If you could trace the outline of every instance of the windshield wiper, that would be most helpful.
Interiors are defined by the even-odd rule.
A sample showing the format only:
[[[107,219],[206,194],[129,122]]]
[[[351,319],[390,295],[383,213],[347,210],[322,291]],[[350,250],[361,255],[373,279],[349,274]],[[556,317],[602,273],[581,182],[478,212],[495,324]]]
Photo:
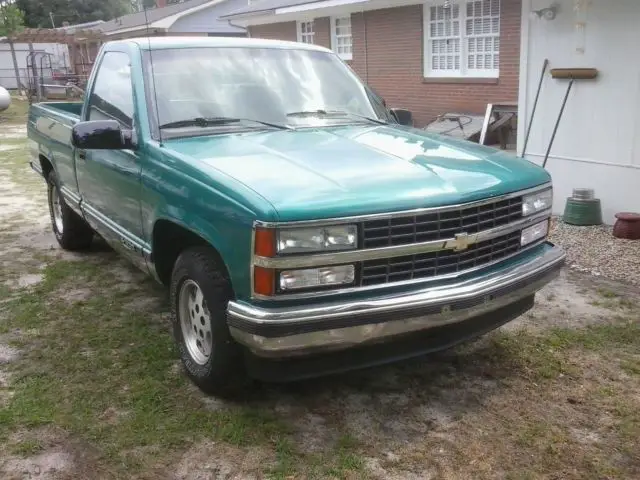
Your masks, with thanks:
[[[318,109],[316,110],[294,112],[287,113],[287,117],[319,116],[328,117],[353,117],[369,121],[370,122],[382,125],[388,125],[388,122],[378,119],[370,117],[347,111]]]
[[[293,127],[287,125],[268,122],[254,119],[230,117],[196,117],[194,118],[175,121],[162,124],[158,127],[161,129],[173,128],[198,127],[204,128],[212,126],[225,125],[243,122],[251,122],[283,130],[293,130]]]

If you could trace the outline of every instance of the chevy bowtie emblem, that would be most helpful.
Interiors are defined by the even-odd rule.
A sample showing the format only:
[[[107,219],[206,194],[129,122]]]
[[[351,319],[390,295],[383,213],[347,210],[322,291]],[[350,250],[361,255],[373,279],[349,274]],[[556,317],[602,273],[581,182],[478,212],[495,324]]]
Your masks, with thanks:
[[[461,233],[455,235],[455,240],[449,243],[450,247],[451,245],[455,251],[461,251],[465,250],[469,247],[471,243],[471,239],[469,235],[465,232]]]

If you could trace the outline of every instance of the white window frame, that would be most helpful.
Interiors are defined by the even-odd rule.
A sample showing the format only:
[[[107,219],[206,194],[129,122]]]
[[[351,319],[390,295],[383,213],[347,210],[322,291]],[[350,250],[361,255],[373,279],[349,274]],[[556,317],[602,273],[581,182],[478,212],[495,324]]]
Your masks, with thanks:
[[[302,43],[315,44],[315,27],[314,20],[312,19],[310,20],[304,20],[296,22],[297,36],[297,41]],[[311,32],[308,31],[304,33],[302,31],[302,24],[311,25]]]
[[[460,26],[459,34],[460,44],[460,70],[432,70],[431,65],[431,45],[430,24],[431,18],[430,7],[439,6],[443,5],[448,2],[444,0],[431,0],[423,4],[423,58],[424,70],[423,74],[425,78],[499,78],[499,67],[495,69],[468,69],[468,38],[481,38],[477,35],[470,36],[466,35],[467,3],[471,3],[475,0],[448,0],[449,5],[458,4],[460,13],[458,18]],[[498,21],[498,29],[497,38],[501,44],[501,6],[502,0],[499,0]],[[484,35],[487,37],[496,37],[495,33]],[[498,55],[501,49],[498,48]]]
[[[350,35],[337,35],[337,20],[341,20],[348,19],[350,28],[352,29],[351,16],[352,15],[348,14],[343,16],[337,16],[331,17],[330,21],[331,35],[331,42],[332,50],[344,60],[348,61],[353,59],[353,34],[351,29]],[[345,53],[338,53],[338,37],[345,38],[349,38],[350,44],[351,52]]]

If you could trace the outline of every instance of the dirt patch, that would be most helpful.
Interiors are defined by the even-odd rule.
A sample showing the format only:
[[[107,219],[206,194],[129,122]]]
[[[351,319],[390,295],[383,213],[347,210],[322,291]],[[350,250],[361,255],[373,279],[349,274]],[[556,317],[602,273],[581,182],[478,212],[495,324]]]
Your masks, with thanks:
[[[324,452],[333,445],[334,445],[337,439],[337,433],[331,424],[330,419],[325,416],[313,413],[307,413],[303,416],[299,418],[300,424],[305,427],[298,429],[295,438],[295,442],[303,451],[315,453],[320,452]]]
[[[72,288],[58,291],[56,295],[59,298],[67,302],[71,303],[88,300],[93,294],[93,290],[89,288]]]
[[[52,451],[43,453],[27,458],[9,458],[0,468],[4,479],[9,480],[21,480],[25,478],[54,479],[63,473],[71,470],[73,466],[72,457],[67,453],[63,451]]]
[[[552,327],[581,327],[607,321],[612,317],[612,310],[602,303],[603,297],[601,292],[609,291],[616,295],[625,296],[634,296],[635,288],[613,283],[603,278],[592,277],[567,270],[563,270],[558,278],[550,283],[537,293],[535,307],[528,313],[503,327],[506,330],[514,330],[524,328],[537,330]]]
[[[113,407],[108,407],[102,414],[100,417],[101,420],[108,424],[113,424],[117,423],[131,414],[131,412],[127,411],[123,411]]]
[[[7,363],[14,361],[18,358],[19,354],[19,350],[8,345],[0,343],[0,364]]]
[[[273,463],[273,455],[268,451],[257,447],[244,449],[231,447],[209,441],[191,446],[180,461],[175,471],[175,480],[208,480],[212,479],[229,480],[250,480],[262,478],[264,469],[269,463]]]
[[[3,125],[2,130],[0,133],[0,139],[21,139],[26,137],[27,131],[26,126],[20,125]]]
[[[21,276],[17,280],[17,286],[20,288],[24,288],[35,285],[35,284],[40,283],[43,279],[43,274],[26,274]]]
[[[389,461],[384,459],[374,458],[365,458],[365,466],[371,477],[382,480],[429,480],[437,478],[437,471],[434,469],[429,469],[416,472],[408,471],[397,468],[392,469],[384,465],[389,463]],[[391,453],[391,457],[395,459],[399,458]],[[391,463],[395,464],[398,460],[392,460]]]

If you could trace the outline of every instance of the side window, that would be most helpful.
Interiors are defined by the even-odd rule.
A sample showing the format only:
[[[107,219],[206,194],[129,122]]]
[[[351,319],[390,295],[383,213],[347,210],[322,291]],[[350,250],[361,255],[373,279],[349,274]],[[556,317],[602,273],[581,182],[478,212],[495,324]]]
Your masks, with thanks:
[[[88,107],[89,111],[88,120],[98,120],[113,119],[118,121],[125,127],[131,129],[133,122],[133,94],[131,80],[130,60],[127,54],[120,52],[107,52],[104,56],[97,71],[95,84],[91,93],[90,100]]]

